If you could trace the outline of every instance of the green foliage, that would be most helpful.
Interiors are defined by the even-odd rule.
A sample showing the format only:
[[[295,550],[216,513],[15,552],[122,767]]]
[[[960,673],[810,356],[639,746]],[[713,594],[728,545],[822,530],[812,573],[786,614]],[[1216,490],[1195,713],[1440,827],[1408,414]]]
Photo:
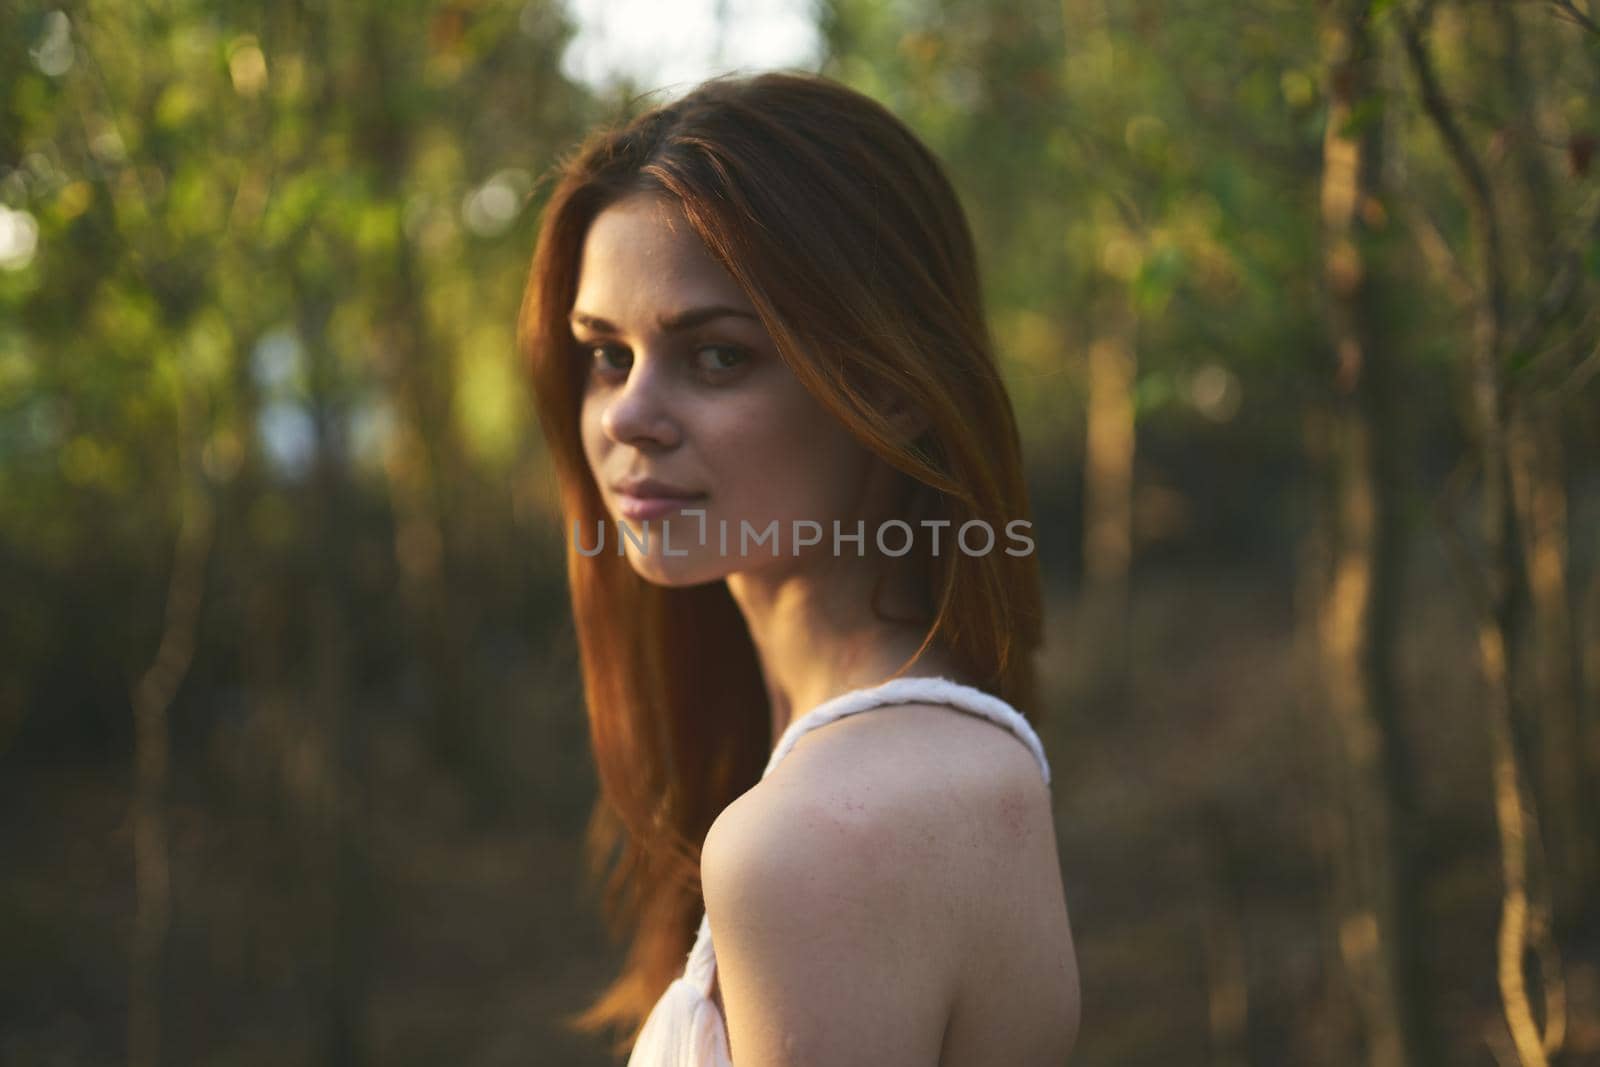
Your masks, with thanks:
[[[1340,126],[1339,135],[1345,138],[1356,138],[1370,125],[1382,121],[1386,108],[1392,106],[1392,102],[1386,99],[1386,93],[1374,92],[1357,103]]]

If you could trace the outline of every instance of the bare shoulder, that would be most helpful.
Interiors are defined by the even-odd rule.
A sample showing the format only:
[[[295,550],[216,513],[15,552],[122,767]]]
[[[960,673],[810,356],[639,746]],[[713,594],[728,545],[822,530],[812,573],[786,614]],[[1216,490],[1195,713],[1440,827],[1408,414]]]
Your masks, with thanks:
[[[954,942],[940,922],[931,852],[918,833],[908,833],[891,792],[850,776],[827,787],[773,775],[730,805],[708,831],[701,857],[701,882],[717,960],[717,974],[732,1059],[736,1063],[911,1066],[937,1063],[954,995]]]
[[[1011,732],[977,716],[942,705],[898,703],[840,719],[804,734],[774,772],[726,808],[708,833],[702,865],[752,862],[772,852],[775,863],[804,849],[845,864],[858,857],[872,862],[872,870],[850,872],[864,876],[882,867],[901,883],[951,885],[968,867],[991,883],[995,850],[1015,855],[1018,846],[1030,840],[1055,850],[1051,796],[1032,751]]]
[[[983,717],[946,705],[909,703],[878,707],[807,732],[762,786],[771,795],[792,796],[823,804],[856,804],[853,810],[889,821],[886,830],[914,835],[917,830],[937,833],[934,839],[923,839],[941,868],[960,867],[965,859],[979,864],[986,878],[992,877],[990,845],[1012,850],[1021,838],[1047,832],[1053,838],[1051,794],[1031,749],[1012,732]]]
[[[940,705],[883,706],[806,733],[774,772],[727,808],[711,827],[702,852],[702,884],[714,940],[734,1062],[927,1063],[938,1061],[968,992],[974,967],[991,970],[984,955],[996,951],[996,921],[1014,922],[1018,900],[1048,869],[1059,880],[1049,792],[1030,749],[987,720]]]

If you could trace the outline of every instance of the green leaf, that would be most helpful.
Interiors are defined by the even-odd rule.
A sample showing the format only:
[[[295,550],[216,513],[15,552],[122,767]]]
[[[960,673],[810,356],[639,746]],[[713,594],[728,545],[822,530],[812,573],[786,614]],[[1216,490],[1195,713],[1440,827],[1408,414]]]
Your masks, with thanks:
[[[1381,120],[1385,104],[1385,94],[1380,91],[1374,91],[1354,106],[1339,131],[1340,135],[1345,138],[1355,138],[1370,125]]]

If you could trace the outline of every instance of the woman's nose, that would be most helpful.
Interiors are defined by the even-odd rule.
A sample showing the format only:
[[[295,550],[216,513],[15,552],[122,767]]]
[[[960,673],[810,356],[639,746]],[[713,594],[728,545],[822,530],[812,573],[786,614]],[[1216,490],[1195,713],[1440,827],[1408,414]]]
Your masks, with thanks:
[[[636,357],[620,389],[612,391],[601,416],[601,428],[614,442],[638,446],[672,447],[681,438],[681,428],[672,410],[670,384],[665,378],[660,359],[641,359]]]

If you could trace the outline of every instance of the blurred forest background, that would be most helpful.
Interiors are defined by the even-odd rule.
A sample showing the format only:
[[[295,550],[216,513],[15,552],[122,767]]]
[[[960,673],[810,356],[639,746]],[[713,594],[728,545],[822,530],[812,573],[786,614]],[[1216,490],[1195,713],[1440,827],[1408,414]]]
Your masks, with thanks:
[[[815,68],[883,100],[947,159],[980,240],[994,328],[1025,431],[1051,613],[1041,708],[1085,999],[1077,1064],[1600,1064],[1600,7],[1591,0],[1170,0],[828,0],[814,12]],[[565,71],[576,20],[557,0],[82,0],[59,7],[5,0],[0,28],[0,1064],[610,1064],[604,1043],[560,1027],[619,965],[578,847],[595,791],[562,574],[562,532],[512,333],[549,165],[587,128],[650,103],[628,79],[597,87]]]

